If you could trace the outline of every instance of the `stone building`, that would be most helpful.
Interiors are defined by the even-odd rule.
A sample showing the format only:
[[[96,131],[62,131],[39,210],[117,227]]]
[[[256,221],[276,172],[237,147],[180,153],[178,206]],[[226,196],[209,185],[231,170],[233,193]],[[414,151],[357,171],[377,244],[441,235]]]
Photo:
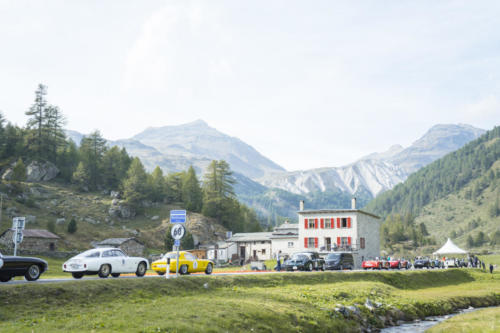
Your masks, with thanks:
[[[272,232],[256,232],[252,233],[236,233],[227,241],[229,242],[236,243],[236,247],[239,258],[244,260],[246,262],[250,260],[266,260],[271,259],[271,240]]]
[[[351,209],[336,209],[304,210],[303,202],[301,202],[299,214],[299,240],[298,249],[303,250],[312,250],[324,254],[335,251],[352,252],[354,256],[356,267],[360,267],[363,260],[372,257],[380,256],[380,235],[381,219],[377,216],[361,210],[356,209],[356,201],[353,197]]]
[[[57,250],[58,242],[60,237],[46,230],[36,229],[23,229],[23,240],[18,246],[18,250],[26,253],[30,253],[34,254],[39,253],[53,252]],[[13,235],[14,231],[11,229],[9,229],[0,235],[0,245],[4,248],[9,250],[14,248]]]
[[[130,256],[143,256],[144,254],[145,246],[142,242],[135,238],[112,238],[101,241],[95,245],[99,248],[106,247],[112,247],[119,248],[123,251]]]

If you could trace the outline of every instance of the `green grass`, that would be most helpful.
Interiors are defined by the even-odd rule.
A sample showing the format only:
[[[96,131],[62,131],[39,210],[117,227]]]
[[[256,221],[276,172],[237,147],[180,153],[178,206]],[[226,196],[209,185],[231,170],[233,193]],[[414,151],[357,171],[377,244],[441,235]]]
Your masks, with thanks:
[[[474,332],[481,333],[487,333],[500,332],[500,308],[498,307],[483,309],[469,313],[458,315],[447,320],[431,328],[425,332],[432,333],[442,333],[446,332],[463,333],[470,333]]]
[[[374,327],[382,327],[383,323],[380,318],[389,313],[399,311],[404,319],[449,313],[458,308],[500,304],[500,273],[490,274],[469,270],[441,270],[443,271],[323,273],[290,273],[242,276],[188,276],[177,279],[112,279],[54,284],[0,285],[0,332],[154,332],[245,331],[290,332],[318,331],[341,332],[358,331],[361,321]],[[343,305],[347,306],[357,304],[364,318],[345,318],[335,309]],[[362,305],[367,298],[382,304],[373,314]]]

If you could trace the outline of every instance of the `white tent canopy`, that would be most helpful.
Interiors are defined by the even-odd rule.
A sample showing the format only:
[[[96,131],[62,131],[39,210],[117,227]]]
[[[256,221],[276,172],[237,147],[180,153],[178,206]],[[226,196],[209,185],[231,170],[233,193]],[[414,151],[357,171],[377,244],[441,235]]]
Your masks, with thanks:
[[[438,250],[432,254],[439,255],[458,254],[467,254],[468,252],[464,250],[463,250],[457,246],[448,238],[447,242]]]

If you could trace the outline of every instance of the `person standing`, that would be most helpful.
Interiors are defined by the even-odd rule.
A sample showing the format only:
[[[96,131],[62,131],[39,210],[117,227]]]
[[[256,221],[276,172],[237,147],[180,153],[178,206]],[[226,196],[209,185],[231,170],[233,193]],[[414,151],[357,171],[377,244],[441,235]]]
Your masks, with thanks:
[[[485,270],[485,264],[483,260],[482,265],[482,269]]]
[[[491,275],[493,272],[494,267],[492,263],[491,262],[489,267],[490,271]]]
[[[277,261],[277,265],[276,268],[278,272],[281,271],[281,262],[280,260],[281,250],[279,250],[276,256]]]

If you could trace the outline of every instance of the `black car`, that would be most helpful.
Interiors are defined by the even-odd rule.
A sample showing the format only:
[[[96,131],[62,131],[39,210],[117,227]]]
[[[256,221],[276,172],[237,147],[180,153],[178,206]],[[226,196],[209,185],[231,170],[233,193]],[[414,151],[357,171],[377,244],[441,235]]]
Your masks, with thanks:
[[[444,268],[444,265],[442,261],[438,259],[432,259],[431,262],[431,267],[434,268]]]
[[[324,259],[321,258],[318,253],[314,252],[300,252],[292,255],[290,259],[286,260],[284,264],[284,268],[288,271],[301,270],[308,271],[312,271],[313,269],[318,270],[325,270],[326,267]]]
[[[0,282],[7,282],[16,276],[24,276],[26,280],[30,281],[34,281],[38,279],[42,273],[48,269],[48,265],[46,261],[38,258],[29,257],[9,256],[3,256],[0,252]]]
[[[427,258],[418,258],[417,260],[416,258],[413,264],[413,265],[415,269],[420,268],[431,268],[431,263],[429,259]]]
[[[326,265],[326,269],[331,270],[336,270],[351,269],[351,271],[354,267],[354,264],[353,255],[350,253],[331,253],[326,256],[325,261]]]

